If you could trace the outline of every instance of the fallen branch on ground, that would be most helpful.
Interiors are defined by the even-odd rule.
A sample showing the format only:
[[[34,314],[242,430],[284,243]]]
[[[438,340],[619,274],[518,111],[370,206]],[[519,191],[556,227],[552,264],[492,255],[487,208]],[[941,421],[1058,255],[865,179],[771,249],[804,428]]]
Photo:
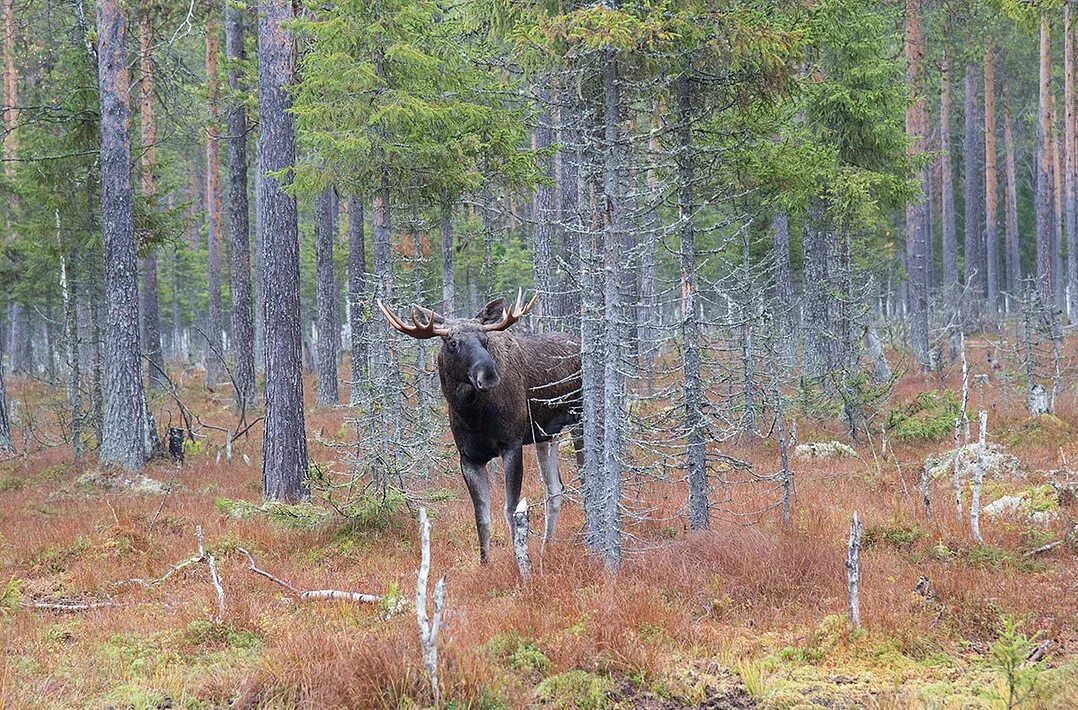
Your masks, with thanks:
[[[72,613],[106,607],[120,606],[114,602],[106,600],[81,602],[73,601],[25,601],[20,604],[25,608]]]
[[[1051,551],[1062,544],[1063,540],[1058,540],[1041,546],[1027,552],[1022,555],[1026,558],[1032,557],[1039,554]]]
[[[386,597],[382,595],[375,595],[356,592],[352,592],[329,589],[304,591],[297,588],[290,583],[258,567],[253,555],[244,548],[238,546],[236,550],[245,556],[248,562],[250,571],[282,587],[299,600],[324,600],[345,601],[363,603],[379,603]]]

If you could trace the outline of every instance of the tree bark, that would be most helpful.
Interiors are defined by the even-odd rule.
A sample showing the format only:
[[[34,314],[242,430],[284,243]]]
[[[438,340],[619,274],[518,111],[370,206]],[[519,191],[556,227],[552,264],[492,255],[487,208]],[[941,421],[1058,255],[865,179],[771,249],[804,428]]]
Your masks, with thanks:
[[[245,19],[243,11],[231,2],[225,2],[226,54],[230,94],[226,109],[227,113],[228,198],[230,241],[230,276],[232,311],[231,318],[232,343],[230,349],[233,357],[237,407],[241,411],[254,405],[256,400],[253,321],[253,306],[251,276],[247,160],[247,117],[243,97],[247,90],[243,80],[242,64],[245,60]]]
[[[956,219],[954,200],[954,182],[951,143],[951,129],[950,62],[946,47],[944,50],[940,73],[940,134],[942,241],[943,285],[945,301],[951,314],[957,312],[959,295],[958,262]]]
[[[909,281],[907,293],[909,304],[913,353],[922,367],[928,367],[928,307],[927,250],[928,238],[926,232],[925,212],[928,208],[928,194],[925,176],[925,169],[921,169],[916,177],[921,194],[906,206],[906,244]],[[905,54],[907,62],[906,82],[911,97],[906,106],[905,127],[911,142],[909,150],[911,158],[916,159],[924,153],[927,127],[924,93],[924,44],[920,0],[906,0]]]
[[[678,210],[680,226],[680,262],[681,270],[683,361],[685,397],[686,463],[689,486],[689,527],[693,530],[706,529],[709,523],[708,492],[705,441],[704,400],[701,373],[700,336],[696,304],[697,274],[694,221],[694,167],[691,124],[692,116],[690,78],[686,70],[675,80],[678,106],[677,151],[678,185]]]
[[[454,282],[455,278],[454,261],[453,209],[452,204],[447,201],[442,204],[440,210],[440,239],[442,267],[442,292],[441,313],[448,317],[454,315],[456,306]]]
[[[208,304],[206,326],[207,362],[206,381],[208,386],[215,387],[224,376],[223,349],[222,341],[223,313],[221,282],[220,237],[221,197],[219,147],[219,89],[218,74],[219,52],[218,23],[215,15],[211,14],[206,23],[206,67],[208,91],[207,109],[209,118],[206,133],[206,157],[207,252]]]
[[[977,167],[978,142],[976,133],[978,127],[976,65],[971,63],[966,65],[964,82],[965,98],[964,175],[964,241],[965,275],[964,311],[968,319],[976,320],[980,315],[983,286],[985,282],[983,262],[980,246],[980,223],[978,187],[979,179]]]
[[[293,20],[292,5],[288,0],[260,0],[258,7],[259,23],[258,49],[259,61],[259,150],[261,178],[257,203],[263,266],[265,297],[266,372],[262,483],[264,497],[275,500],[305,499],[309,494],[306,482],[308,462],[304,420],[299,289],[299,251],[296,199],[285,191],[291,180],[290,174],[277,175],[295,165],[295,136],[289,91],[294,79],[294,43],[290,24]]]
[[[129,80],[125,53],[126,33],[124,16],[119,0],[99,0],[97,10],[98,54],[98,79],[100,100],[102,233],[104,245],[106,314],[104,392],[105,396],[102,441],[98,454],[100,463],[119,465],[129,469],[140,469],[145,463],[147,453],[144,448],[144,397],[139,337],[138,270],[133,215],[133,196],[130,171],[129,100]]]
[[[994,46],[990,37],[985,50],[983,67],[984,79],[984,119],[985,169],[984,173],[985,187],[985,275],[987,287],[987,312],[990,317],[997,313],[998,305],[999,264],[998,253],[998,220],[997,199],[998,185],[994,69],[993,63]]]
[[[1017,215],[1017,180],[1015,158],[1015,148],[1013,136],[1013,121],[1011,113],[1008,88],[1004,82],[1003,92],[1004,102],[1004,141],[1006,184],[1005,216],[1005,281],[1009,296],[1008,300],[1017,297],[1021,286],[1021,272]]]
[[[141,188],[143,197],[152,205],[156,199],[157,187],[154,171],[156,160],[156,122],[154,98],[155,70],[152,54],[152,21],[149,7],[144,5],[140,8],[139,25],[140,68],[141,79],[140,88],[141,138],[142,145],[141,166]],[[142,280],[142,306],[143,340],[148,366],[148,381],[151,391],[162,392],[168,389],[162,348],[158,290],[157,257],[156,248],[150,248],[141,260]]]
[[[364,212],[361,200],[354,196],[348,202],[349,234],[349,310],[351,341],[351,381],[350,404],[355,407],[364,401],[364,388],[368,383],[369,374],[368,370],[369,350],[367,331],[370,314],[369,304],[367,302],[367,272],[364,226]]]
[[[1036,279],[1044,305],[1051,303],[1054,297],[1052,286],[1052,256],[1051,252],[1052,236],[1052,209],[1049,184],[1051,179],[1049,155],[1051,138],[1049,105],[1051,88],[1051,31],[1048,13],[1042,11],[1040,21],[1039,75],[1038,92],[1038,125],[1036,147],[1035,219],[1036,225]]]
[[[534,233],[534,269],[535,287],[540,295],[538,305],[536,323],[540,330],[550,329],[559,311],[555,285],[553,281],[554,271],[553,245],[557,218],[557,213],[553,182],[554,176],[554,158],[548,154],[553,140],[551,97],[547,86],[550,78],[544,77],[539,80],[543,84],[536,95],[540,112],[535,133],[535,147],[539,152],[539,172],[543,181],[537,186],[534,201],[535,226]]]
[[[1078,223],[1075,218],[1078,207],[1075,181],[1078,168],[1075,122],[1078,118],[1078,99],[1075,92],[1075,56],[1073,0],[1066,0],[1064,7],[1064,127],[1063,222],[1067,254],[1066,275],[1065,282],[1067,286],[1069,315],[1073,321],[1078,309]]]
[[[333,186],[327,186],[316,196],[315,215],[315,237],[317,326],[318,330],[317,351],[317,402],[321,405],[336,406],[339,402],[336,365],[337,361],[337,340],[333,332],[336,326],[333,315],[333,305],[336,298],[334,267],[334,245],[336,230],[337,200]]]

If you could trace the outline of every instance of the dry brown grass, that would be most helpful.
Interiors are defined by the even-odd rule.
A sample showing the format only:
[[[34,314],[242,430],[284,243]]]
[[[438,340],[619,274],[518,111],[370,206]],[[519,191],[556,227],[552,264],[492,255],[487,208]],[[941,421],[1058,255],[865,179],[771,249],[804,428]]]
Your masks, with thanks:
[[[988,545],[1010,555],[976,563],[968,530],[954,521],[947,481],[936,483],[934,516],[926,520],[904,490],[915,486],[921,460],[950,444],[895,445],[894,459],[876,465],[866,446],[857,460],[796,462],[797,492],[792,524],[783,529],[775,511],[756,519],[737,518],[725,509],[753,510],[773,501],[774,490],[762,485],[735,486],[709,532],[689,535],[666,520],[632,524],[637,541],[614,579],[575,540],[584,516],[572,501],[563,514],[560,540],[543,550],[533,542],[535,576],[527,589],[520,586],[500,518],[496,516],[494,561],[478,565],[470,504],[458,475],[440,476],[430,486],[455,492],[455,499],[434,504],[433,570],[448,575],[448,608],[441,652],[445,693],[462,707],[519,707],[538,703],[535,688],[544,677],[575,668],[674,692],[692,664],[735,659],[761,664],[760,684],[788,677],[782,649],[825,648],[825,657],[789,663],[883,672],[885,649],[912,663],[941,655],[950,658],[951,677],[974,667],[993,638],[1001,612],[1027,618],[1027,624],[1057,640],[1053,664],[1078,654],[1078,558],[1064,547],[1025,563],[1029,527],[1010,520],[985,523]],[[270,583],[249,573],[234,545],[251,548],[262,566],[302,588],[329,587],[379,593],[394,587],[409,597],[414,591],[419,542],[414,522],[406,510],[384,529],[341,537],[337,529],[289,530],[260,519],[233,519],[216,510],[215,497],[258,501],[261,430],[255,426],[249,439],[237,442],[233,464],[215,463],[215,437],[181,469],[155,463],[148,475],[178,483],[152,528],[161,496],[78,490],[66,448],[41,449],[2,464],[0,494],[0,582],[19,579],[23,599],[112,599],[118,606],[67,615],[15,608],[0,615],[0,707],[43,707],[192,705],[248,707],[396,707],[430,701],[412,612],[384,621],[375,605],[295,603]],[[849,514],[857,509],[869,528],[920,531],[909,545],[874,543],[864,551],[862,608],[867,634],[828,634],[825,618],[845,613],[844,554]],[[214,596],[204,565],[194,565],[152,590],[120,581],[158,576],[195,551],[194,525],[202,525],[209,548],[218,551],[227,603],[224,624],[213,625]],[[974,389],[971,409],[989,408],[992,439],[1001,439],[1023,421],[1021,397],[1011,396],[1008,407],[993,384],[984,392]],[[647,484],[641,496],[658,518],[676,518],[685,502],[681,485]],[[181,379],[205,421],[224,424],[233,420],[228,402],[209,398],[192,372]],[[536,667],[509,662],[491,650],[491,640],[527,638],[547,660]],[[746,439],[726,450],[765,471],[778,468],[775,444]],[[1059,464],[1059,451],[1020,445],[1015,450],[1034,482]],[[308,429],[337,432],[350,414],[347,408],[315,410],[309,399]],[[892,397],[901,402],[940,384],[935,378],[905,376]],[[801,424],[801,439],[840,438],[840,427]],[[14,381],[14,396],[28,403],[47,397],[40,385]],[[527,462],[525,494],[532,502],[543,499],[533,459]],[[930,578],[936,598],[926,603],[910,593],[921,574]],[[1078,425],[1073,393],[1062,398],[1058,414],[1075,429]],[[1061,537],[1078,512],[1069,507],[1049,531]],[[335,460],[337,453],[312,442],[313,461]],[[895,691],[895,707],[917,706],[918,700]],[[887,675],[884,683],[903,684],[914,676]],[[1061,443],[1072,460],[1078,460],[1072,439]],[[945,385],[958,389],[957,374],[949,371]],[[954,559],[934,553],[943,544]]]

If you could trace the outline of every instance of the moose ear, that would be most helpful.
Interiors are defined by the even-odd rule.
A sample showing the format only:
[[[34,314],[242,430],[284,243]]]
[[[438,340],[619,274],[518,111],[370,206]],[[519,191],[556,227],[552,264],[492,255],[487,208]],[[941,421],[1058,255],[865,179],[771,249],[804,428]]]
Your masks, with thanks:
[[[479,311],[475,317],[481,324],[490,324],[499,323],[503,318],[506,307],[506,302],[504,298],[499,298],[490,302]]]

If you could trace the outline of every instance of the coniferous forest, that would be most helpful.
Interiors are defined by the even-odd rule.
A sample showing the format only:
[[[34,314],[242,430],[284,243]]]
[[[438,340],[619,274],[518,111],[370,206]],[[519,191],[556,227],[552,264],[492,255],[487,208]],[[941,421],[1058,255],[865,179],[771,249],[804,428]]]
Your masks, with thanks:
[[[1078,4],[1070,0],[807,0],[339,0],[3,0],[3,146],[0,184],[0,708],[1008,708],[1078,708],[1078,142]]]

